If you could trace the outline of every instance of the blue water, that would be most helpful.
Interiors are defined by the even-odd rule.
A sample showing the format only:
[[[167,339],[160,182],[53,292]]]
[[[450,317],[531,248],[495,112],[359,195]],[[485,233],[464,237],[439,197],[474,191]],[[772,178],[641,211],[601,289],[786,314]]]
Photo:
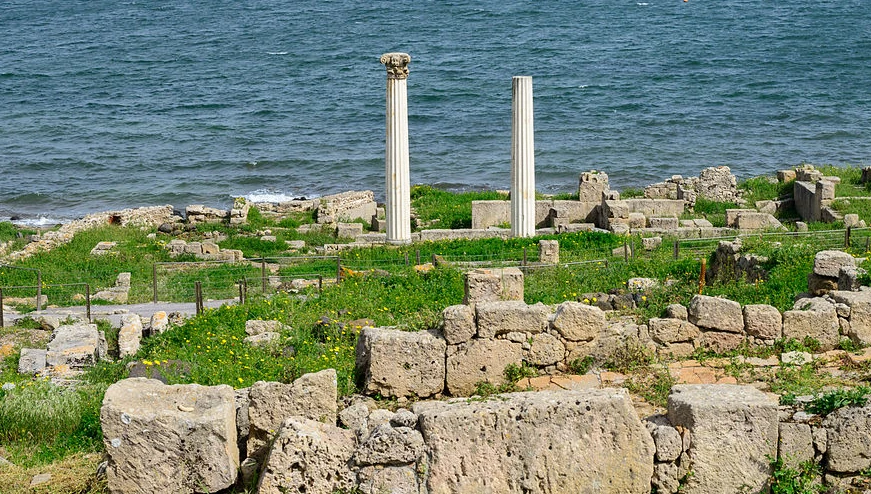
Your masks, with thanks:
[[[803,163],[864,165],[871,161],[871,7],[866,0],[689,0],[524,2],[512,0],[468,2],[418,1],[363,2],[310,0],[218,2],[202,0],[4,0],[0,7],[0,216],[68,218],[94,211],[150,204],[228,204],[232,195],[308,196],[369,187],[383,197],[385,72],[377,60],[384,51],[406,51],[412,55],[408,85],[412,182],[436,184],[450,189],[509,187],[511,76],[530,75],[534,77],[537,186],[543,192],[572,191],[582,170],[606,170],[617,188],[654,182],[675,174],[696,175],[703,167],[726,164],[741,178]]]

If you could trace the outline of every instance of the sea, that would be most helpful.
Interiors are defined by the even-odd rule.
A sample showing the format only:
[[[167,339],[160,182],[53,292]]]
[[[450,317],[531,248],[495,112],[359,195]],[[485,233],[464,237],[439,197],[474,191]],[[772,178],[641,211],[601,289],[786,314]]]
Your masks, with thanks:
[[[381,54],[398,50],[411,54],[408,99],[411,181],[451,190],[506,189],[510,184],[511,76],[532,76],[534,89],[536,186],[542,193],[575,191],[579,173],[592,169],[608,172],[613,188],[640,186],[678,175],[691,176],[708,166],[728,165],[740,179],[804,163],[862,166],[871,162],[871,3],[867,0],[488,0],[472,1],[402,0],[355,2],[344,0],[3,0],[0,7],[0,217],[34,225],[64,222],[91,212],[157,204],[227,206],[235,196],[276,201],[367,188],[384,197],[385,100],[386,72],[379,60]]]

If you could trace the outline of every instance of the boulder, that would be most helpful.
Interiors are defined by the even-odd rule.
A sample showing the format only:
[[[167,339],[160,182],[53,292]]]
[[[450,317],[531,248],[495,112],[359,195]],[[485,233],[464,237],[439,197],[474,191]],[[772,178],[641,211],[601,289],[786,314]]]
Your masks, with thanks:
[[[497,301],[495,302],[481,302],[476,305],[477,333],[479,338],[488,338],[513,332],[524,332],[534,334],[542,332],[547,329],[548,319],[551,313],[551,308],[542,304],[528,305],[522,301]]]
[[[475,334],[477,330],[475,319],[475,312],[471,306],[467,305],[453,305],[444,309],[443,314],[443,332],[445,340],[448,344],[456,344],[465,342],[471,339]]]
[[[121,327],[118,336],[118,345],[120,359],[137,353],[139,349],[143,332],[143,326],[140,316],[136,314],[125,314],[121,320]]]
[[[763,339],[779,339],[782,335],[782,317],[778,309],[770,305],[758,304],[745,305],[743,311],[745,330],[748,335]]]
[[[559,242],[556,240],[540,240],[538,244],[539,248],[539,262],[547,264],[559,264]]]
[[[98,358],[99,335],[96,324],[80,324],[59,326],[53,333],[47,346],[46,361],[47,366],[58,366],[65,365],[72,369],[83,369],[94,365]]]
[[[521,364],[523,358],[522,345],[508,340],[475,339],[457,346],[453,353],[448,355],[446,369],[446,382],[448,392],[454,396],[468,396],[475,392],[477,382],[485,381],[497,385],[504,383],[504,369],[509,364]]]
[[[356,350],[356,368],[361,380],[361,390],[366,393],[376,393],[386,397],[403,397],[407,396],[428,397],[442,392],[444,388],[445,374],[446,343],[444,339],[430,331],[409,332],[385,328],[364,328],[358,340]]]
[[[742,334],[717,331],[703,331],[697,341],[697,346],[708,349],[716,353],[720,354],[732,351],[738,349],[745,340],[745,336]]]
[[[467,492],[518,493],[530,492],[553,493],[634,493],[649,492],[653,468],[654,443],[633,408],[628,393],[622,389],[547,391],[501,395],[498,400],[482,401],[427,402],[415,404],[414,411],[419,414],[421,431],[431,452],[427,485],[430,494]]]
[[[349,465],[354,452],[355,442],[355,432],[339,428],[333,424],[328,424],[300,417],[290,417],[281,425],[265,459],[257,490],[261,494],[303,493],[310,494],[331,494],[337,492],[348,492],[356,488],[355,475]]]
[[[108,487],[111,492],[171,492],[175,493],[214,492],[227,488],[236,483],[239,455],[236,443],[236,419],[233,390],[230,386],[166,385],[158,381],[144,378],[132,378],[120,381],[110,386],[105,393],[100,415],[104,442],[108,459],[107,473]]]
[[[837,279],[838,278],[841,267],[855,267],[855,259],[848,253],[836,250],[826,250],[815,253],[813,272],[820,276]]]
[[[661,462],[672,462],[678,459],[683,451],[683,442],[680,433],[662,416],[657,416],[663,418],[660,420],[646,422],[646,426],[654,441],[656,451],[655,460]]]
[[[281,337],[280,333],[267,331],[267,332],[260,333],[250,336],[244,338],[242,342],[253,346],[264,347],[271,345],[276,342],[280,341]]]
[[[744,320],[740,303],[726,299],[701,295],[695,295],[691,301],[688,311],[688,317],[689,321],[699,327],[718,331],[740,333],[744,333]]]
[[[693,439],[687,453],[693,475],[688,477],[685,486],[685,493],[724,494],[733,494],[737,492],[761,492],[765,490],[771,471],[768,459],[776,456],[778,432],[778,411],[777,404],[760,391],[750,386],[724,385],[677,385],[672,388],[668,401],[668,417],[673,426],[686,428]]]
[[[681,320],[686,321],[688,320],[688,312],[686,307],[680,304],[670,304],[666,309],[667,317]]]
[[[553,315],[552,326],[564,339],[571,341],[589,341],[595,338],[606,326],[605,314],[601,309],[578,302],[567,301],[560,304]]]
[[[291,384],[259,381],[251,386],[249,392],[249,407],[248,411],[250,430],[247,447],[249,456],[262,461],[266,453],[270,441],[285,419],[296,416],[335,425],[337,412],[337,377],[335,369],[327,369],[316,373],[305,374]]]
[[[692,341],[700,335],[699,328],[693,324],[684,320],[669,318],[652,318],[648,321],[649,333],[656,343],[665,344],[679,342],[688,342]]]
[[[863,407],[846,407],[836,410],[827,416],[823,422],[823,426],[827,433],[827,446],[826,457],[828,470],[833,472],[844,473],[858,472],[871,467],[871,405]]]

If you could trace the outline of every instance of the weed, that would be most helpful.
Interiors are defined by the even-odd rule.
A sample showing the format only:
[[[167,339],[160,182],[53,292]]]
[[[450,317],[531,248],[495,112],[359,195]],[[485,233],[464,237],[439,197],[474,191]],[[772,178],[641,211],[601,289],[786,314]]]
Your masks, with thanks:
[[[801,463],[795,468],[788,467],[780,457],[775,459],[769,456],[768,458],[772,471],[772,475],[770,481],[771,494],[813,494],[820,493],[825,491],[825,487],[817,482],[817,480],[822,472],[819,465],[810,460]]]
[[[595,363],[595,359],[589,355],[582,358],[577,358],[573,360],[569,363],[569,371],[575,374],[582,375],[588,373]]]
[[[521,379],[534,377],[538,375],[536,369],[533,367],[529,366],[524,362],[519,365],[511,363],[506,366],[503,372],[504,377],[507,382],[515,384],[521,380]]]
[[[850,406],[860,407],[864,406],[867,400],[867,395],[871,392],[871,388],[860,386],[854,389],[842,389],[829,392],[817,397],[805,406],[806,411],[819,415],[824,416],[840,408]]]

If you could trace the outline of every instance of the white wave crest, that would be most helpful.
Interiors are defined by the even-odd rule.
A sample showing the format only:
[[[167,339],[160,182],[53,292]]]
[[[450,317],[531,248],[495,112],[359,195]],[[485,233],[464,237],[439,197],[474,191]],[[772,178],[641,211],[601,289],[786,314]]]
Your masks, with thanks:
[[[277,203],[290,201],[301,196],[298,194],[294,194],[290,192],[285,192],[272,189],[259,189],[242,195],[247,201],[255,203]],[[316,197],[316,195],[306,195],[306,197],[310,199]]]
[[[63,219],[44,216],[40,216],[36,218],[23,218],[10,221],[17,226],[32,227],[42,227],[68,223],[73,220],[69,219]]]
[[[289,53],[286,51],[280,51],[276,52],[267,52],[268,55],[286,55]]]

